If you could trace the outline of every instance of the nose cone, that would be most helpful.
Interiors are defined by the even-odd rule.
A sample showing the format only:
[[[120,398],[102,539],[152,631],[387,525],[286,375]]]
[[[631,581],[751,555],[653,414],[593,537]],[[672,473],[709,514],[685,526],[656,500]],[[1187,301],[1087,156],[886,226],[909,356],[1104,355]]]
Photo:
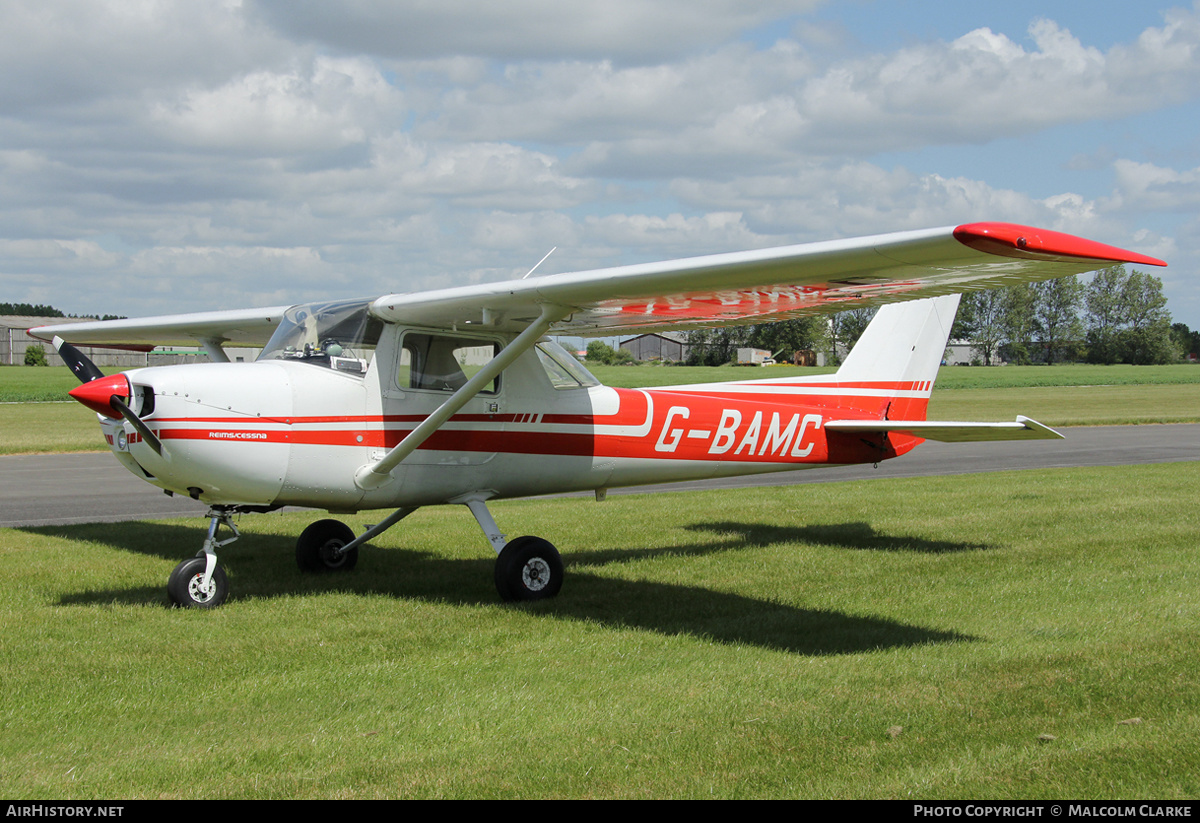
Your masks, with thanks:
[[[110,399],[115,395],[126,402],[131,394],[130,384],[124,373],[110,376],[99,378],[83,384],[70,391],[69,395],[77,401],[100,414],[107,417],[117,419],[122,417],[111,404]]]

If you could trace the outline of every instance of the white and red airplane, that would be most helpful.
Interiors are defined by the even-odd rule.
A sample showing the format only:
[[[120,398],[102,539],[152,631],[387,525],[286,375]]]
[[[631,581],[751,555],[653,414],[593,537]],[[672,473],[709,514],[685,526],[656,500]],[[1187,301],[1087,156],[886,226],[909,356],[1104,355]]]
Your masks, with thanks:
[[[495,582],[501,597],[512,601],[553,597],[562,586],[563,564],[553,544],[532,535],[506,540],[487,509],[488,500],[594,489],[599,500],[612,487],[876,462],[903,454],[926,439],[953,441],[1061,437],[1024,416],[1005,423],[928,422],[925,411],[962,292],[1084,272],[1119,263],[1166,265],[1157,259],[1060,233],[1003,223],[977,224],[711,256],[368,299],[39,327],[32,334],[52,341],[83,383],[69,394],[98,413],[105,438],[118,459],[135,475],[171,494],[185,494],[209,504],[209,528],[202,552],[178,565],[168,580],[169,598],[179,606],[212,608],[227,600],[228,584],[215,552],[239,536],[231,515],[295,505],[348,513],[387,508],[395,512],[359,536],[338,520],[319,520],[300,534],[295,554],[302,570],[346,570],[355,566],[359,547],[421,506],[452,503],[468,506],[497,555]],[[546,335],[592,336],[773,321],[893,302],[880,310],[836,374],[632,390],[605,387]],[[106,377],[72,345],[139,347],[200,343],[215,363],[140,368]],[[254,363],[231,363],[223,348],[227,344],[264,347]],[[483,348],[487,363],[468,376],[465,353]],[[233,534],[219,541],[221,524]]]

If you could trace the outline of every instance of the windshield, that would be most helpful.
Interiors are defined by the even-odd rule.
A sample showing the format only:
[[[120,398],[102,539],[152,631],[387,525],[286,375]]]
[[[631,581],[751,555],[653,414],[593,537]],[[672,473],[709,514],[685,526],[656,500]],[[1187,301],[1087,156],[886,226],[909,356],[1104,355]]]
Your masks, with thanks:
[[[342,301],[298,305],[287,310],[282,321],[268,342],[258,360],[292,360],[351,374],[365,374],[383,328],[383,322],[369,315],[370,300],[346,300]]]

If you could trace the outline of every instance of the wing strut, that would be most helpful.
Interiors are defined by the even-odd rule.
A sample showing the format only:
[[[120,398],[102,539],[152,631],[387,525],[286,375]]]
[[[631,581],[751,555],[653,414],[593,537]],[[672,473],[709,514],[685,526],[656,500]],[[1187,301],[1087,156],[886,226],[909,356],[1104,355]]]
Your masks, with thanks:
[[[572,309],[556,305],[542,304],[540,316],[430,415],[415,428],[380,461],[360,467],[355,474],[355,482],[361,488],[368,491],[380,488],[391,480],[392,471],[480,391],[521,355],[530,349],[557,322],[572,313]]]
[[[209,356],[212,362],[223,363],[231,362],[229,357],[222,345],[224,338],[216,337],[204,337],[202,338],[197,338],[199,342]]]

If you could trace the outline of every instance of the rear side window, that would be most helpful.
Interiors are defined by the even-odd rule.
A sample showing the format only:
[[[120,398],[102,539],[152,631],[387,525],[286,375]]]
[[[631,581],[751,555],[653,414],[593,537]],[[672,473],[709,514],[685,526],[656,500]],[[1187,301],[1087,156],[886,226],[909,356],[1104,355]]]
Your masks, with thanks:
[[[573,389],[590,387],[600,385],[599,381],[575,358],[568,352],[553,342],[544,341],[537,344],[536,350],[542,367],[555,389]]]

